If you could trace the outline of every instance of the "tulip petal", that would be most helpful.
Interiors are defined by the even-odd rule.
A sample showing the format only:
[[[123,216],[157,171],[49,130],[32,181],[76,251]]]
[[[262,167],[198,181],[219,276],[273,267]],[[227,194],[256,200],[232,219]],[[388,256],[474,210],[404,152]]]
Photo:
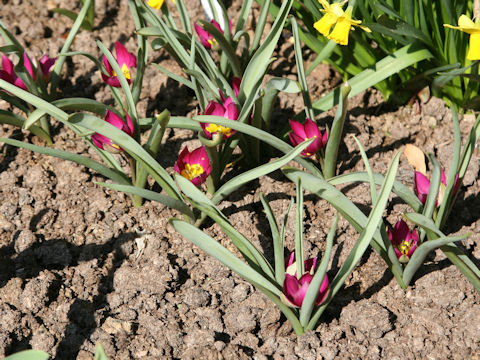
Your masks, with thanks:
[[[124,63],[127,67],[137,67],[136,56],[129,52],[128,51],[123,44],[116,40],[115,45],[115,49],[117,58],[117,62],[121,68]]]
[[[302,141],[307,139],[308,137],[306,136],[304,126],[300,123],[296,121],[292,120],[289,120],[289,123],[293,133],[303,139]]]
[[[304,131],[306,135],[307,139],[308,138],[316,137],[321,138],[321,133],[317,125],[314,121],[309,118],[307,118],[305,123],[304,124]]]

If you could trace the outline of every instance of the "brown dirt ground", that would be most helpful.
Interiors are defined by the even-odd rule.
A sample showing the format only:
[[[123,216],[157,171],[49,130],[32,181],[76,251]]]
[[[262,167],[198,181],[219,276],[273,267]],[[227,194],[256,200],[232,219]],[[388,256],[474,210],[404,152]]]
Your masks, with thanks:
[[[166,222],[174,214],[162,205],[147,202],[142,208],[134,208],[128,196],[95,185],[102,177],[83,167],[58,159],[3,145],[0,157],[0,357],[29,347],[44,350],[57,359],[92,359],[95,343],[102,343],[110,359],[153,359],[166,358],[189,359],[427,359],[478,359],[480,355],[480,297],[473,287],[441,252],[433,253],[406,292],[398,286],[382,260],[375,252],[368,250],[324,315],[315,331],[296,337],[288,322],[265,296],[176,233]],[[413,143],[436,154],[447,169],[453,144],[449,112],[441,100],[433,98],[420,107],[394,107],[385,103],[374,89],[357,96],[351,101],[344,145],[341,149],[339,170],[343,172],[362,170],[363,165],[352,135],[357,136],[366,149],[376,172],[384,173],[394,153],[407,143]],[[225,213],[239,230],[272,255],[268,227],[259,199],[260,192],[266,193],[278,218],[283,217],[295,188],[279,172],[243,188],[222,204]],[[13,0],[2,5],[2,21],[34,55],[56,55],[71,22],[31,0]],[[119,39],[131,50],[135,50],[135,38],[127,1],[96,0],[96,28],[93,33],[81,32],[73,47],[100,56],[94,41],[97,37],[108,45]],[[477,150],[448,224],[447,232],[460,234],[471,230],[472,236],[462,246],[480,264],[478,154]],[[196,105],[191,93],[149,66],[138,110],[141,115],[149,115],[167,108],[176,116],[196,112]],[[112,99],[100,78],[99,72],[87,58],[77,57],[68,61],[68,79],[63,82],[64,96],[84,96],[111,103]],[[335,214],[329,205],[311,195],[306,195],[305,249],[309,256],[321,255],[326,234]],[[359,235],[345,221],[341,220],[329,272],[332,276],[341,266]],[[176,129],[168,132],[161,161],[170,171],[181,147],[196,137],[192,132]],[[95,156],[94,152],[68,130],[55,122],[55,148]],[[321,65],[308,78],[315,97],[331,89],[339,76],[327,66]],[[293,47],[285,40],[271,73],[295,78]],[[299,96],[282,95],[273,119],[281,123],[303,108]],[[363,185],[348,185],[342,190],[368,212],[368,188]],[[27,133],[0,125],[0,135],[41,144]],[[178,67],[164,52],[151,53],[151,60],[179,73]],[[407,208],[393,198],[386,215],[392,224]],[[413,170],[402,160],[397,178],[412,188]],[[209,226],[206,231],[225,245],[229,242],[217,226]],[[79,10],[70,1],[50,0],[49,4]],[[234,0],[229,9],[234,20],[242,1]],[[473,122],[467,116],[461,123],[463,135],[467,133]],[[287,247],[293,248],[293,220],[288,228]],[[190,10],[198,16],[198,1],[189,3]],[[318,120],[329,123],[334,113],[330,111]]]

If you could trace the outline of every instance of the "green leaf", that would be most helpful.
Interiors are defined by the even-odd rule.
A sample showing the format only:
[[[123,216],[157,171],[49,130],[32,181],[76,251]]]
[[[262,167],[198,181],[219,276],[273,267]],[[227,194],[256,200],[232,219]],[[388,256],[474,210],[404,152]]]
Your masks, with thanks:
[[[48,360],[50,356],[46,353],[42,351],[36,350],[24,350],[11,355],[4,358],[4,360]]]
[[[218,124],[238,131],[258,139],[285,153],[287,153],[293,149],[293,147],[267,132],[249,125],[247,124],[217,116],[211,116],[201,115],[193,117],[193,120],[200,122]],[[300,157],[295,160],[311,172],[321,176],[320,171],[310,162],[303,158]]]
[[[240,64],[239,59],[229,41],[225,37],[223,32],[216,28],[213,24],[204,21],[200,21],[204,29],[214,37],[217,41],[219,45],[222,50],[222,54],[226,55],[228,59],[235,77],[241,77],[242,73]]]
[[[148,170],[153,177],[166,192],[170,196],[177,199],[181,199],[181,196],[172,179],[166,170],[137,142],[130,136],[121,130],[101,119],[92,115],[86,114],[78,113],[70,116],[68,120],[72,123],[94,131],[111,139],[138,161],[142,163]]]
[[[382,185],[377,202],[370,213],[365,226],[362,230],[358,239],[354,247],[339,271],[333,280],[330,288],[332,292],[327,300],[322,303],[311,319],[307,326],[308,329],[312,329],[315,325],[319,318],[330,301],[344,284],[345,281],[359,261],[373,238],[378,231],[378,227],[387,204],[394,182],[398,167],[401,152],[398,152],[392,161],[385,177],[385,181]]]
[[[51,102],[51,104],[62,110],[87,111],[92,112],[98,115],[104,117],[106,110],[110,110],[118,115],[120,115],[116,109],[112,107],[94,100],[86,98],[69,98],[65,99],[61,99]],[[27,129],[40,119],[40,118],[48,113],[47,111],[39,108],[30,113],[25,123],[24,128]]]
[[[396,180],[393,187],[393,192],[409,205],[414,211],[419,212],[421,211],[423,207],[422,204],[416,195],[407,187],[401,183]],[[339,185],[352,182],[366,182],[370,181],[369,175],[365,172],[356,172],[352,173],[339,175],[335,177],[328,180],[329,183],[333,185]],[[374,173],[373,177],[376,184],[379,185],[384,181],[384,177],[380,174]]]
[[[281,296],[281,292],[277,286],[252,268],[246,264],[215,240],[194,226],[184,221],[176,219],[170,219],[169,222],[180,234],[211,256],[212,256],[246,280],[254,284],[258,284],[277,296]]]
[[[169,77],[181,84],[193,90],[195,88],[194,87],[191,81],[170,71],[163,67],[157,64],[153,64],[156,68]]]
[[[177,210],[186,215],[192,219],[195,218],[191,210],[184,202],[162,194],[149,190],[141,188],[135,186],[127,185],[113,184],[101,182],[96,182],[97,184],[113,190],[124,192],[136,195],[142,198],[158,202],[170,208]]]
[[[252,92],[256,93],[258,89],[270,63],[270,59],[279,39],[289,12],[293,2],[293,0],[285,0],[282,4],[282,6],[269,33],[263,43],[258,49],[252,57],[244,73],[240,88],[239,99],[242,104],[246,99]]]
[[[337,213],[333,221],[326,239],[326,246],[324,254],[320,263],[312,279],[304,298],[300,312],[300,322],[304,327],[307,326],[314,308],[316,299],[320,290],[321,286],[326,275],[327,267],[329,263],[330,258],[334,239],[337,228],[339,218]]]
[[[0,123],[12,125],[18,127],[22,129],[26,119],[21,116],[4,110],[0,110]],[[33,126],[29,129],[33,134],[44,140],[48,145],[53,145],[51,138],[48,133],[43,130],[40,126]]]
[[[422,214],[416,213],[405,213],[403,216],[410,221],[421,227],[425,230],[431,232],[435,234],[439,237],[446,237],[436,225],[432,219]]]
[[[264,208],[270,227],[272,235],[273,241],[274,252],[275,266],[275,278],[278,284],[282,286],[284,279],[285,268],[284,249],[283,240],[280,235],[279,229],[273,212],[268,201],[262,193],[260,193],[260,199]]]
[[[92,2],[95,0],[85,0],[82,7],[71,28],[69,32],[66,40],[59,53],[64,53],[68,52],[75,38],[79,31],[91,8]],[[52,96],[56,94],[57,87],[60,80],[60,74],[66,59],[65,57],[59,57],[56,61],[51,73],[51,83],[50,87]]]
[[[372,67],[363,71],[349,80],[348,81],[351,87],[350,98],[396,73],[410,66],[423,60],[431,58],[433,56],[430,51],[415,43],[404,46],[395,52],[379,61]],[[335,101],[341,88],[338,88],[313,103],[314,109],[321,111],[326,111],[336,105]]]
[[[315,140],[312,138],[303,142],[279,159],[252,169],[241,174],[230,180],[217,190],[213,196],[212,201],[214,204],[218,204],[223,199],[243,185],[255,179],[279,169],[295,158],[310,144]]]
[[[129,178],[123,173],[115,169],[109,168],[89,158],[76,154],[61,150],[29,144],[24,142],[6,138],[0,138],[0,141],[4,143],[40,153],[71,161],[87,167],[110,179],[111,179],[121,184],[127,185],[131,185]]]
[[[295,237],[295,259],[296,267],[297,279],[300,279],[303,275],[305,271],[304,266],[303,236],[303,189],[301,183],[301,179],[299,176],[296,180],[296,214]]]
[[[97,344],[95,350],[94,360],[108,360],[108,358],[105,353],[103,346],[101,344]]]
[[[77,18],[77,14],[69,10],[62,8],[55,8],[50,10],[50,11],[66,16],[72,20],[75,21]],[[81,28],[82,28],[88,31],[92,31],[93,29],[91,25],[88,20],[83,20],[81,23]]]
[[[423,263],[427,255],[432,251],[445,245],[468,238],[472,234],[468,233],[462,235],[450,237],[441,237],[434,240],[430,240],[426,241],[421,244],[417,248],[411,257],[407,265],[404,270],[403,276],[404,282],[408,285],[418,269]]]
[[[235,33],[237,33],[245,28],[245,24],[246,24],[253,1],[254,0],[245,0],[247,1],[242,1],[242,6],[240,10],[240,12],[237,18],[236,28],[235,29]]]
[[[356,141],[360,151],[361,155],[366,171],[368,175],[370,188],[372,205],[374,205],[376,202],[377,195],[376,186],[374,178],[373,172],[369,163],[367,155],[363,147],[358,139],[354,136],[355,141]]]
[[[337,164],[338,150],[343,137],[342,137],[345,122],[348,103],[347,99],[351,89],[350,84],[346,83],[341,88],[341,93],[339,93],[338,106],[332,125],[332,129],[328,135],[328,139],[325,150],[324,169],[323,174],[326,179],[329,179],[335,176]]]
[[[294,49],[295,57],[297,68],[298,78],[301,86],[301,90],[305,109],[306,117],[314,120],[315,116],[312,105],[310,94],[308,89],[308,85],[304,68],[302,50],[302,45],[300,41],[298,30],[298,24],[293,16],[291,19],[292,30],[294,41]]]

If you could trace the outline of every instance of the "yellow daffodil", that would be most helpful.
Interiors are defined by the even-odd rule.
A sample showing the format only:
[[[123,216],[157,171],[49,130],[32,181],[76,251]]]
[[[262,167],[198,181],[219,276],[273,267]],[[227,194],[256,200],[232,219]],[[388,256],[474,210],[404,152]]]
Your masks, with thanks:
[[[322,11],[325,15],[314,24],[314,28],[323,35],[341,45],[348,45],[348,39],[349,33],[353,26],[357,26],[365,31],[370,32],[371,30],[365,26],[361,26],[361,20],[352,20],[352,14],[353,8],[349,6],[346,11],[343,10],[343,6],[348,0],[331,4],[330,4],[325,0],[318,0],[324,9]],[[336,25],[331,32],[330,31],[333,25]]]
[[[157,10],[160,10],[164,2],[164,0],[148,0],[147,5]]]
[[[456,27],[448,24],[444,24],[444,26],[453,29],[462,31],[466,33],[470,34],[469,43],[469,48],[466,59],[471,60],[480,60],[480,21],[475,22],[465,15],[461,15],[459,18],[458,23],[459,26]]]

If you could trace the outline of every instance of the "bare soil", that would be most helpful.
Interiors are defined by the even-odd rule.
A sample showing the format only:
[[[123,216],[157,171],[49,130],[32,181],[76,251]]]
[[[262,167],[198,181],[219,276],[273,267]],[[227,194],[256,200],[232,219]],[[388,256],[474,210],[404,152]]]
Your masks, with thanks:
[[[480,297],[473,287],[441,252],[433,253],[406,292],[399,287],[381,258],[369,249],[324,315],[315,331],[297,337],[288,322],[264,295],[184,239],[168,225],[168,219],[176,214],[159,204],[147,202],[142,208],[134,208],[128,196],[100,187],[93,182],[105,180],[85,167],[2,144],[0,158],[0,357],[27,348],[46,350],[54,359],[92,359],[95,343],[102,343],[110,359],[428,359],[480,359]],[[406,143],[414,143],[426,152],[435,152],[443,166],[449,167],[453,138],[449,111],[441,100],[434,98],[419,106],[397,107],[385,103],[375,90],[369,90],[352,99],[340,155],[339,172],[363,170],[360,154],[352,136],[356,135],[365,148],[375,171],[384,173],[393,155]],[[272,254],[268,225],[259,198],[260,191],[265,193],[279,219],[284,216],[291,196],[295,194],[294,186],[279,171],[246,186],[222,203],[222,208],[236,228],[264,249],[270,259]],[[47,7],[35,0],[11,0],[2,4],[1,20],[33,55],[56,55],[71,24],[70,20],[48,11]],[[135,50],[134,27],[126,0],[97,0],[94,33],[80,32],[73,48],[100,56],[95,39],[111,45],[118,39],[131,51]],[[446,228],[447,233],[473,232],[461,245],[480,266],[480,195],[478,151],[477,149]],[[150,116],[167,108],[175,115],[191,114],[198,110],[192,93],[163,75],[152,66],[148,66],[138,111],[141,116]],[[62,87],[64,96],[83,96],[113,104],[97,68],[86,58],[78,56],[69,60]],[[326,202],[308,194],[305,200],[305,246],[308,256],[322,256],[325,237],[335,213]],[[184,145],[196,141],[193,132],[175,129],[167,133],[160,161],[171,173],[178,153]],[[330,277],[337,272],[359,234],[342,218],[329,270]],[[54,123],[54,147],[95,157],[94,152],[59,123]],[[315,98],[336,86],[340,78],[329,66],[321,65],[308,78]],[[271,73],[296,79],[292,47],[285,37],[279,49]],[[278,127],[283,126],[289,117],[302,110],[302,99],[294,95],[282,95],[273,117]],[[342,190],[367,212],[371,203],[366,185],[347,185]],[[0,136],[42,144],[37,138],[9,126],[0,126]],[[408,208],[393,197],[385,215],[391,224]],[[151,60],[177,73],[181,70],[163,51],[151,53]],[[413,188],[413,169],[402,159],[397,179]],[[210,224],[205,231],[227,246],[229,241],[217,226]],[[79,4],[64,0],[48,0],[47,4],[79,11]],[[287,248],[293,249],[294,225],[292,216],[287,235]],[[233,20],[241,7],[241,0],[230,3],[229,12]],[[473,122],[467,115],[461,122],[462,134],[467,134]],[[199,0],[187,4],[196,18],[200,17]],[[317,120],[330,124],[334,114],[330,111]]]

